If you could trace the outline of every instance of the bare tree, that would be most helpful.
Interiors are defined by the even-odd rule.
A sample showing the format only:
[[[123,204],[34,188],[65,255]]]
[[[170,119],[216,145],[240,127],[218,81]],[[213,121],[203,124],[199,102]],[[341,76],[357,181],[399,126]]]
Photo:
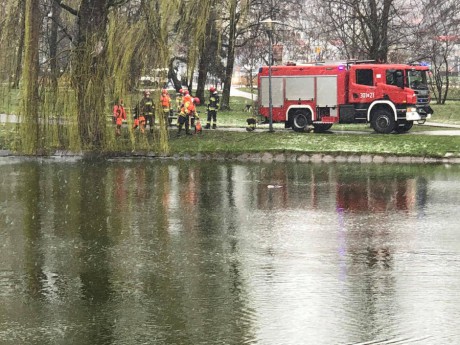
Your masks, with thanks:
[[[226,45],[227,51],[226,57],[227,59],[225,74],[225,78],[223,82],[223,90],[222,97],[220,102],[220,106],[222,110],[230,109],[229,100],[230,102],[230,91],[234,65],[235,61],[235,48],[237,32],[237,27],[241,14],[238,10],[238,0],[229,0],[228,7],[228,12],[229,16],[228,21],[228,34],[227,36],[228,40]]]
[[[198,98],[204,101],[205,97],[204,91],[207,80],[208,72],[212,64],[218,63],[218,45],[219,35],[216,24],[217,16],[217,1],[213,0],[211,7],[210,14],[207,19],[206,27],[206,31],[201,45],[199,62],[198,63],[198,76],[196,94]]]
[[[455,62],[450,60],[454,49],[460,42],[460,38],[458,34],[460,26],[460,1],[456,0],[429,0],[422,2],[421,11],[421,18],[417,30],[411,37],[413,37],[413,47],[416,47],[417,54],[414,59],[422,60],[428,60],[431,65],[431,69],[433,73],[433,80],[432,89],[434,97],[438,104],[445,104],[449,90],[450,82],[450,73]]]
[[[341,43],[336,46],[342,50],[342,55],[347,58],[368,59],[383,62],[387,61],[390,48],[398,44],[401,40],[400,31],[400,26],[405,22],[401,19],[405,14],[403,3],[392,0],[371,0],[364,2],[356,0],[317,0],[316,5],[318,15],[315,18],[318,27],[324,30],[322,35],[329,39],[337,40]]]

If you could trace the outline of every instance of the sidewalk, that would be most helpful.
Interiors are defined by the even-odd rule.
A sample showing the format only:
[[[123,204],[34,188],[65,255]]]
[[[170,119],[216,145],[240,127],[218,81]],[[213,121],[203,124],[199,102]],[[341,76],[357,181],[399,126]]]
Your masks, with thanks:
[[[428,121],[423,124],[423,125],[435,127],[450,128],[456,129],[460,129],[460,125],[454,124],[441,123],[429,121]]]
[[[251,94],[251,93],[239,90],[237,87],[231,87],[230,94],[230,96],[241,97],[242,97],[249,99],[253,99],[255,102],[257,99],[257,94]]]

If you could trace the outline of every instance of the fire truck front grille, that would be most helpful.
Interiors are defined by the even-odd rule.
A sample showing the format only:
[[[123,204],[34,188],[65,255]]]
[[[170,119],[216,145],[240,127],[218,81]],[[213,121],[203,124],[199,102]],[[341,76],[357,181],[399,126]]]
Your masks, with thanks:
[[[422,105],[427,105],[429,102],[429,98],[426,96],[418,96],[417,94],[417,104]]]
[[[417,90],[415,92],[417,99],[417,104],[420,105],[428,105],[429,103],[429,94],[428,90]]]

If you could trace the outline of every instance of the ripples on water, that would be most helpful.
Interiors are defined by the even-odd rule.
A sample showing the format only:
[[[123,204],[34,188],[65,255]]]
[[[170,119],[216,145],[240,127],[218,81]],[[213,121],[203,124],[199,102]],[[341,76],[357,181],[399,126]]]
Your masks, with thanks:
[[[283,164],[227,164],[212,162],[168,162],[134,161],[103,164],[29,162],[1,163],[0,192],[0,344],[396,344],[460,344],[458,325],[460,305],[460,246],[457,217],[460,203],[460,179],[457,167],[436,166]]]

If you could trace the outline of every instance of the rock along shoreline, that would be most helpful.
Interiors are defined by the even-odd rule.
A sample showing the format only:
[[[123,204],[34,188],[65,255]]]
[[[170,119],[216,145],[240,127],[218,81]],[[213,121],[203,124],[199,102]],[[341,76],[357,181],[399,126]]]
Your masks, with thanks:
[[[125,153],[121,152],[93,153],[78,153],[67,151],[56,151],[52,154],[27,156],[23,155],[17,155],[8,150],[0,150],[0,158],[6,159],[10,158],[31,159],[50,159],[68,161],[73,161],[91,159],[151,159],[174,160],[187,160],[206,161],[210,160],[223,161],[258,162],[268,163],[275,162],[279,163],[288,162],[295,162],[304,163],[308,162],[317,163],[375,163],[382,164],[386,163],[409,164],[460,164],[460,156],[452,154],[447,154],[443,157],[402,156],[370,154],[333,154],[294,152],[285,152],[235,153],[209,153],[160,155],[150,152],[133,152]]]

